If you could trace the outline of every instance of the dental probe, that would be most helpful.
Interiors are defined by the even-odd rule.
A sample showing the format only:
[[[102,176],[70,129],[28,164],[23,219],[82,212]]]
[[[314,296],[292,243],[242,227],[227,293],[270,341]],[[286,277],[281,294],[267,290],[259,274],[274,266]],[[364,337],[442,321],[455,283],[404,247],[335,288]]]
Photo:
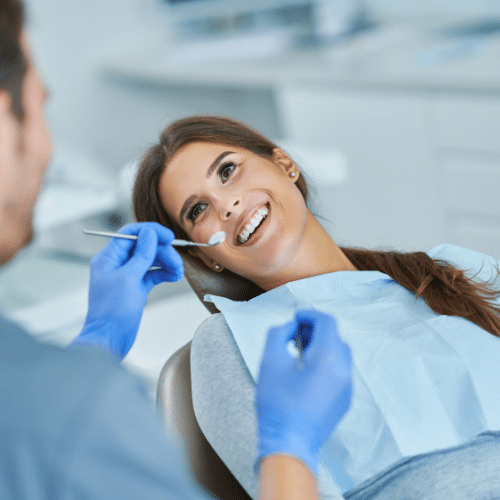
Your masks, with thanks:
[[[303,356],[304,350],[302,334],[299,327],[296,332],[294,338],[295,345],[298,351],[298,355],[296,361],[296,366],[297,370],[302,371],[305,367]]]
[[[221,232],[214,233],[209,239],[207,243],[198,243],[180,239],[176,239],[172,240],[171,245],[176,246],[198,246],[207,247],[214,246],[224,241],[226,237],[226,233],[223,231],[219,231]],[[90,235],[94,235],[113,238],[113,237],[125,239],[136,240],[138,236],[116,233],[112,232],[98,231],[84,229],[83,233]]]
[[[298,326],[294,335],[293,340],[298,353],[296,360],[296,368],[300,371],[304,370],[305,366],[304,356],[304,352],[311,337],[313,328],[312,324],[305,322],[301,322]]]

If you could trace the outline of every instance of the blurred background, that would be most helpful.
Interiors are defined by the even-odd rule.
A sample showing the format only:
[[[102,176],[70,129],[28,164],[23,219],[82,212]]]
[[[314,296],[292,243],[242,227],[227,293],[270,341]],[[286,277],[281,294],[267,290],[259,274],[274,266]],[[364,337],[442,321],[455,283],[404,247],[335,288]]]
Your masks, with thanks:
[[[80,331],[86,310],[89,259],[107,242],[81,234],[83,228],[113,230],[130,221],[130,193],[135,162],[168,122],[194,113],[220,114],[242,120],[274,139],[300,163],[316,187],[314,210],[338,244],[423,251],[445,242],[465,246],[500,258],[500,80],[500,0],[195,0],[27,0],[29,33],[40,70],[51,92],[48,114],[56,150],[36,212],[36,241],[0,272],[0,304],[6,314],[22,323],[42,340],[65,345]],[[209,314],[184,282],[158,285],[149,299],[138,341],[124,362],[144,378],[153,394],[159,370],[169,355],[191,338],[197,326]]]

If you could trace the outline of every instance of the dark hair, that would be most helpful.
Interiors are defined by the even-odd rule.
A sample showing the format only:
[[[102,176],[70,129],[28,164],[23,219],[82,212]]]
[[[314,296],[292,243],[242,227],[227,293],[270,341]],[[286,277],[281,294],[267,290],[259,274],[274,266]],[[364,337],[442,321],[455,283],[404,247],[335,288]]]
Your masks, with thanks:
[[[12,103],[11,105],[13,113],[21,120],[23,116],[22,95],[22,87],[27,68],[27,62],[21,46],[21,35],[24,23],[24,11],[23,4],[17,0],[1,0],[0,5],[0,89],[4,89],[10,94]]]
[[[462,317],[471,321],[490,333],[500,337],[500,307],[492,302],[500,296],[500,292],[493,289],[489,283],[478,283],[467,277],[464,272],[441,260],[434,260],[423,252],[411,252],[379,251],[351,248],[341,248],[345,255],[358,270],[376,270],[386,274],[419,297],[420,295],[432,310],[439,314]],[[160,177],[169,162],[180,148],[193,142],[209,142],[245,148],[264,158],[271,158],[273,149],[277,146],[257,132],[236,121],[227,118],[204,116],[180,119],[167,127],[161,135],[159,144],[152,146],[145,155],[140,165],[133,193],[133,206],[136,219],[140,222],[151,221],[157,222],[173,230],[177,237],[186,238],[187,236],[174,220],[170,218],[161,204],[158,186]],[[308,191],[306,181],[301,173],[297,185],[307,203]]]

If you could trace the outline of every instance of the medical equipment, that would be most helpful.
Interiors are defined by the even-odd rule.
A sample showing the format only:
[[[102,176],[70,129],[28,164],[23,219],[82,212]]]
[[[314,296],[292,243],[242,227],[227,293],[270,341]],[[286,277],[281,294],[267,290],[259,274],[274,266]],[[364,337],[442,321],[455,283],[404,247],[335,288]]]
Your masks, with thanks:
[[[198,243],[185,240],[177,239],[172,240],[171,245],[176,246],[197,246],[208,247],[217,245],[225,240],[227,234],[223,231],[219,231],[221,232],[214,233],[209,239],[207,243]],[[101,236],[113,238],[119,238],[126,239],[137,240],[137,235],[130,235],[111,232],[100,231],[96,231],[84,229],[83,231],[85,234]]]
[[[296,361],[296,368],[300,371],[305,368],[304,359],[304,351],[310,341],[313,334],[314,327],[314,323],[307,321],[304,316],[301,321],[298,322],[297,328],[293,339],[295,346],[298,351]]]
[[[304,345],[303,341],[302,334],[299,327],[296,332],[294,338],[295,344],[298,351],[298,354],[296,362],[296,367],[299,371],[303,370],[305,366],[304,364],[303,357]]]

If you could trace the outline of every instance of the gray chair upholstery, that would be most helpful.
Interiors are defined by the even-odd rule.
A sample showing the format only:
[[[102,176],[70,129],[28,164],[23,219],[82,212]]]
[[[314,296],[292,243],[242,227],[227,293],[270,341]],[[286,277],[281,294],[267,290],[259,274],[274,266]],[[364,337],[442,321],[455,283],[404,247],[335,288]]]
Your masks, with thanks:
[[[189,342],[173,354],[165,364],[160,374],[156,399],[158,412],[162,416],[167,432],[177,438],[179,445],[183,447],[194,477],[205,490],[221,500],[251,500],[251,498],[245,491],[230,472],[205,438],[198,424],[194,413],[191,388],[190,355],[191,342]]]

